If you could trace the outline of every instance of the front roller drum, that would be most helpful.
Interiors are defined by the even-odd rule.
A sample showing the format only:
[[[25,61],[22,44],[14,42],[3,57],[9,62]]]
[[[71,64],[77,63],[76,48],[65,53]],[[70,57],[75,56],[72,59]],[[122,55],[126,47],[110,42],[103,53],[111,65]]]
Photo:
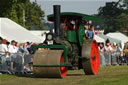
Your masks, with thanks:
[[[99,69],[100,62],[99,51],[97,42],[94,40],[87,40],[89,41],[85,41],[83,44],[82,51],[82,56],[86,57],[82,60],[82,64],[85,74],[90,75],[94,75],[98,73]]]
[[[35,65],[42,65],[45,67],[34,67],[33,70],[34,70],[34,74],[35,74],[40,77],[48,77],[53,78],[51,77],[57,78],[61,78],[66,76],[67,72],[67,67],[63,66],[57,67],[58,66],[62,63],[64,63],[64,51],[62,50],[37,50],[35,53],[33,63]],[[55,68],[54,66],[55,64]]]

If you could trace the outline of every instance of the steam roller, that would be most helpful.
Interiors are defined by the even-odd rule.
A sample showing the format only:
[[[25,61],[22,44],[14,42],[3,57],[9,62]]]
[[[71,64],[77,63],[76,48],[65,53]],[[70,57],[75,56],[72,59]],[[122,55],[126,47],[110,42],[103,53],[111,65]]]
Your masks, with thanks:
[[[34,64],[37,64],[48,65],[48,67],[43,66],[45,67],[34,67],[34,73],[38,75],[41,75],[43,77],[64,77],[66,75],[67,71],[67,67],[64,66],[60,67],[59,67],[61,63],[64,63],[64,55],[63,50],[38,50],[38,52],[37,50],[35,54],[36,58],[35,60],[34,58]]]
[[[60,13],[60,5],[54,5],[54,14],[48,15],[48,20],[52,22],[54,22],[54,29],[50,30],[50,32],[48,33],[46,33],[46,37],[45,42],[36,46],[35,47],[35,52],[33,62],[33,66],[34,74],[35,74],[41,77],[45,77],[52,78],[52,77],[57,78],[62,78],[66,76],[68,70],[73,69],[83,69],[86,75],[94,75],[98,73],[99,67],[99,53],[98,46],[96,41],[92,39],[87,39],[85,35],[84,28],[84,24],[87,20],[85,18],[86,15],[78,13],[64,12]],[[92,20],[94,20],[93,18]]]

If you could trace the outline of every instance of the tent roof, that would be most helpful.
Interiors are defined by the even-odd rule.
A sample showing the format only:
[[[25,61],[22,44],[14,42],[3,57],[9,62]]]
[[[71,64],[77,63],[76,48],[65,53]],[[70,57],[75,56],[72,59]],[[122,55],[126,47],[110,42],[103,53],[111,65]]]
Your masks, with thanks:
[[[126,43],[128,41],[128,37],[125,35],[119,32],[114,32],[116,33],[110,33],[106,34],[107,36],[120,40],[124,43]]]
[[[23,27],[19,25],[11,20],[7,18],[0,18],[0,36],[3,38],[7,39],[8,41],[15,40],[20,43],[27,42],[27,41],[32,42],[41,43],[42,41],[43,40],[39,37],[34,35]]]
[[[121,40],[120,40],[113,38],[110,37],[102,34],[99,34],[101,35],[97,35],[102,38],[106,41],[107,39],[111,40],[109,41],[113,43],[116,42],[117,44],[121,44]]]
[[[105,40],[97,35],[96,34],[94,39],[99,43],[101,42],[105,43]]]

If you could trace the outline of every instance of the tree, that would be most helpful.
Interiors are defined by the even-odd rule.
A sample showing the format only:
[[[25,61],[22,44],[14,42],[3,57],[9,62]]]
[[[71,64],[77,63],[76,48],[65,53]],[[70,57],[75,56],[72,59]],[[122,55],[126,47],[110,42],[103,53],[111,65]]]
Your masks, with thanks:
[[[98,15],[102,17],[104,24],[105,33],[117,31],[118,30],[116,26],[115,19],[115,18],[121,14],[123,12],[124,12],[123,6],[120,4],[120,0],[117,2],[107,2],[105,6],[104,7],[100,7],[99,10],[99,11]]]
[[[6,17],[12,19],[13,21],[18,22],[18,16],[17,18],[16,8],[17,0],[1,0],[0,7],[0,16],[2,17]]]
[[[27,27],[25,28],[30,29],[31,26],[34,25],[38,26],[40,29],[44,29],[43,28],[41,21],[43,20],[44,14],[44,13],[41,9],[36,2],[31,3],[30,0],[1,0],[0,5],[0,17],[6,17],[12,20],[21,25]]]
[[[42,23],[42,21],[44,17],[44,13],[41,9],[39,5],[38,7],[38,4],[35,2],[31,3],[27,3],[25,6],[26,10],[25,8],[25,21],[26,19],[25,24],[26,25],[27,25],[29,29],[31,25],[35,25],[42,29],[43,29],[42,26],[43,28]]]
[[[117,28],[119,29],[117,30],[121,30],[120,31],[128,29],[128,14],[124,13],[121,14],[115,19]]]

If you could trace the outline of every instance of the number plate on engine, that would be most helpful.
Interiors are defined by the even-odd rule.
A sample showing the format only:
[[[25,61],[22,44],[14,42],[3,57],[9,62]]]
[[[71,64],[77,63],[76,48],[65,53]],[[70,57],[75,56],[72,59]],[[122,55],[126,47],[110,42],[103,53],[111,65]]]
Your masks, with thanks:
[[[49,45],[53,45],[53,41],[47,41],[48,46]]]

